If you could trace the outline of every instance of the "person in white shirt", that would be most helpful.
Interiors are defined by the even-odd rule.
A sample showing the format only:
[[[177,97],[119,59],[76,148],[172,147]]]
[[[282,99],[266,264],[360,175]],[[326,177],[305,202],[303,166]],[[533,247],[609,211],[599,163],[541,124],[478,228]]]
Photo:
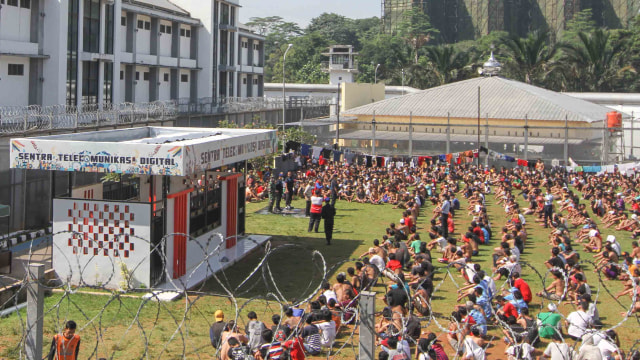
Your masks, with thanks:
[[[322,321],[316,325],[320,331],[321,339],[321,346],[325,348],[330,348],[332,347],[336,337],[336,323],[332,320],[331,313],[328,309],[321,311],[320,315],[322,319]]]
[[[370,263],[377,267],[380,273],[382,273],[386,266],[385,262],[383,258],[377,254],[374,248],[370,248],[368,252],[372,255],[369,261]]]
[[[592,322],[591,316],[585,312],[585,308],[588,308],[588,305],[584,302],[580,302],[577,307],[577,310],[573,312],[568,315],[565,322],[567,327],[567,333],[570,338],[576,341],[581,340],[586,331],[590,326]]]
[[[561,360],[569,360],[573,358],[573,351],[569,345],[562,342],[562,337],[557,333],[553,333],[553,342],[549,343],[547,347],[544,352],[540,358],[542,359]]]

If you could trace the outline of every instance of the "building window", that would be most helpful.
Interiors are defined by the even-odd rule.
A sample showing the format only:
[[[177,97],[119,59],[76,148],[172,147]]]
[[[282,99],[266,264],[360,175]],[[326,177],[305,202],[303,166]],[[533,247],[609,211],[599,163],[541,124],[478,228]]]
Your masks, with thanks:
[[[254,85],[258,85],[258,79],[253,79],[253,83]]]
[[[164,72],[163,77],[164,82],[169,82],[169,73],[165,73]]]
[[[121,70],[120,73],[120,80],[124,80],[124,71]]]
[[[137,71],[136,70],[135,76],[135,80],[138,81],[140,77],[140,73]]]
[[[24,65],[22,64],[8,64],[8,75],[13,76],[23,76],[24,74]]]
[[[255,51],[259,50],[259,44],[253,44],[253,50],[257,50]]]
[[[247,79],[245,78],[241,79],[243,80],[243,84],[246,85],[247,83]]]
[[[105,53],[110,54],[114,54],[114,38],[115,22],[115,18],[114,5],[105,4],[105,40],[104,49]]]
[[[149,81],[150,75],[150,73],[148,72],[144,72],[143,75],[143,80],[145,81]]]
[[[180,28],[180,36],[184,37],[185,35],[185,30],[184,28]]]
[[[137,28],[140,29],[144,29],[144,21],[142,20],[138,20],[137,23]]]
[[[7,5],[9,6],[13,6],[17,7],[18,5],[18,0],[7,0]]]
[[[161,23],[159,32],[161,33],[165,33],[166,31],[166,27],[163,23],[162,25]]]
[[[187,29],[185,33],[185,36],[188,38],[192,37],[191,36],[191,30]]]
[[[150,22],[146,21],[144,23],[144,29],[146,30],[150,30]]]
[[[121,26],[126,26],[127,21],[125,16],[122,16],[121,19]]]
[[[99,62],[95,61],[84,61],[82,69],[82,104],[98,104],[98,84]]]
[[[30,9],[31,1],[29,0],[20,0],[20,6],[21,8]]]
[[[100,25],[100,0],[84,0],[83,32],[83,51],[94,53],[99,53]]]
[[[103,103],[107,104],[113,102],[113,93],[112,89],[113,77],[113,62],[106,62],[104,65],[104,70],[103,93]]]
[[[78,16],[79,0],[70,0],[68,3],[68,20],[67,43],[67,63],[66,86],[66,101],[67,105],[73,106],[77,105],[77,71],[78,59],[77,55],[78,45]]]
[[[187,74],[181,74],[181,82],[188,82],[189,80],[189,75]]]

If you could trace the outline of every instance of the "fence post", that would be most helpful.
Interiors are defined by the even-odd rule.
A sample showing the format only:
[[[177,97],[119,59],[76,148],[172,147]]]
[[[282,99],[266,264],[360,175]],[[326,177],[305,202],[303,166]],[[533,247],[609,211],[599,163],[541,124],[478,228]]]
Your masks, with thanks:
[[[375,332],[375,292],[365,291],[360,293],[359,319],[360,323],[359,352],[358,360],[376,360],[375,351],[376,347],[375,340],[376,335]]]
[[[485,156],[485,166],[487,166],[488,168],[489,162],[489,157],[488,153],[489,145],[489,128],[488,113],[486,114],[485,131],[485,148],[487,149],[487,153]],[[480,156],[480,154],[477,155]]]
[[[451,131],[450,122],[450,113],[447,114],[447,119],[446,138],[446,151],[445,153],[447,154],[451,153],[450,148],[450,144],[451,140],[450,135]]]
[[[43,339],[43,326],[44,304],[44,286],[41,284],[44,279],[44,270],[45,266],[42,264],[30,264],[28,269],[29,273],[27,291],[27,320],[26,355],[27,359],[42,359]]]
[[[524,135],[524,160],[528,160],[528,150],[529,140],[528,142],[529,135],[528,116],[529,115],[525,115],[525,125],[524,130],[525,128]]]
[[[25,113],[24,118],[24,124],[23,131],[27,132],[28,122],[28,115],[29,114]]]
[[[79,110],[77,109],[76,108],[75,119],[74,129],[77,129],[78,128],[79,114]]]
[[[569,135],[568,120],[568,115],[566,115],[565,118],[565,130],[564,149],[564,166],[568,166],[568,139]]]
[[[631,115],[631,124],[630,122],[631,128],[631,135],[630,142],[631,146],[630,157],[632,159],[634,159],[634,137],[633,139],[634,133],[634,113],[632,110]]]
[[[409,123],[409,156],[412,157],[413,155],[413,141],[412,137],[413,133],[412,122],[412,112],[410,112]]]

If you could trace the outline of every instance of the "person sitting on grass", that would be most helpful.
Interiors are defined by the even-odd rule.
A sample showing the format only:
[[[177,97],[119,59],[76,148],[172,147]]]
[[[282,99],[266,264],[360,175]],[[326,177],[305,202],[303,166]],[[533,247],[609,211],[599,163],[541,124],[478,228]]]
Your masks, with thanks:
[[[553,282],[542,291],[537,293],[537,296],[543,297],[550,300],[555,301],[559,301],[563,300],[563,298],[565,287],[565,281],[563,275],[560,271],[555,271],[555,270],[551,272],[554,278]]]

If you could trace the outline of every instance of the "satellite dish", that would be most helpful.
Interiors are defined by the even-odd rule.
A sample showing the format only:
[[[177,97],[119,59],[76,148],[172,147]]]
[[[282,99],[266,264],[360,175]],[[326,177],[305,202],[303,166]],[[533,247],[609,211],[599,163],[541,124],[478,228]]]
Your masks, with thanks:
[[[551,163],[553,167],[554,166],[558,166],[560,165],[560,161],[557,159],[553,159]]]

